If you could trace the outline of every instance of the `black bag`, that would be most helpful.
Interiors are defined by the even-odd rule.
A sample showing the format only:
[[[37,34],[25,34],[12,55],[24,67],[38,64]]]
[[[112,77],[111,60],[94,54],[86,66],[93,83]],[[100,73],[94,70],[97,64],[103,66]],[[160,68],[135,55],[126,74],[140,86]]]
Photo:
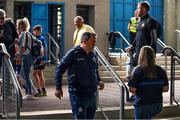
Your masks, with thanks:
[[[114,49],[115,47],[116,39],[120,37],[120,35],[116,30],[115,32],[113,31],[109,33],[108,40],[110,44],[110,48]]]
[[[35,37],[31,34],[30,33],[31,43],[31,48],[29,48],[27,44],[28,40],[28,36],[26,32],[26,45],[27,47],[30,51],[32,55],[32,56],[36,57],[41,56],[43,55],[42,51],[43,53],[43,49],[42,42]]]

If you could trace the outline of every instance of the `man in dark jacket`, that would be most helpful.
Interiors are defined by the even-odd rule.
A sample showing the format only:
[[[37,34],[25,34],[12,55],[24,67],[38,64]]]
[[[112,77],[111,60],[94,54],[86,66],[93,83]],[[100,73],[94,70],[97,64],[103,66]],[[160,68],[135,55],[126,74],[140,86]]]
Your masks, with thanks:
[[[4,43],[8,52],[13,59],[15,52],[15,39],[18,38],[18,34],[16,30],[15,24],[13,23],[12,19],[8,18],[6,18],[6,14],[4,10],[2,9],[0,9],[0,43]]]
[[[152,47],[156,54],[156,46],[157,38],[160,37],[161,33],[161,27],[160,25],[153,17],[149,16],[148,12],[150,9],[150,5],[147,1],[143,1],[143,2],[138,3],[138,7],[137,7],[139,18],[140,16],[140,20],[137,26],[137,29],[136,36],[132,44],[129,48],[130,48],[129,50],[135,49],[135,64],[137,65],[138,58],[140,50],[143,46],[148,45]]]
[[[15,38],[18,38],[18,35],[16,31],[16,28],[12,20],[13,19],[7,18],[6,19],[6,14],[4,10],[2,9],[0,9],[0,43],[4,43],[8,53],[10,56],[11,61],[14,66],[13,62],[14,63],[13,59],[15,54]],[[4,74],[5,77],[3,81],[6,86],[4,90],[5,95],[6,93],[10,94],[13,91],[11,86],[9,86],[10,84],[10,71],[9,73],[7,65],[4,65],[4,68],[6,71]],[[2,64],[2,59],[3,55],[4,54],[0,53],[0,67],[3,65]],[[0,73],[1,71],[1,67],[0,69]]]
[[[63,97],[62,84],[62,75],[67,69],[68,83],[68,90],[70,95],[70,99],[73,115],[73,119],[93,119],[95,114],[96,108],[97,84],[98,86],[99,84],[99,88],[101,91],[104,87],[103,83],[100,79],[98,71],[98,64],[96,56],[93,51],[94,45],[95,47],[96,38],[96,34],[88,32],[86,32],[82,34],[81,42],[80,46],[77,46],[70,50],[63,58],[59,65],[58,66],[57,65],[55,78],[56,82],[56,89],[55,96],[60,99]]]

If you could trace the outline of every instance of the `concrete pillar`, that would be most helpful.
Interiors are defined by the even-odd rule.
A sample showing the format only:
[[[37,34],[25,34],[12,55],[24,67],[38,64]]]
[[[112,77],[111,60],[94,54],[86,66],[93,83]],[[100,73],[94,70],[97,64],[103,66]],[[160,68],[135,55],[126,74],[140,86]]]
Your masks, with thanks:
[[[65,6],[64,12],[65,10],[65,17],[64,21],[65,19],[64,23],[65,23],[64,25],[65,29],[64,34],[65,32],[64,37],[65,52],[66,52],[71,48],[73,47],[73,34],[75,29],[73,21],[74,21],[74,17],[76,16],[76,0],[67,0],[65,1],[65,5],[64,8]]]
[[[176,0],[164,0],[164,27],[163,25],[164,31],[164,39],[166,44],[174,48],[175,50],[177,47],[176,35],[175,31],[176,27],[176,23],[177,19],[176,18]]]
[[[180,11],[180,1],[178,0],[176,0],[176,9],[177,23],[177,28],[176,29],[180,31],[180,13],[179,15]],[[177,50],[180,55],[180,33],[177,33],[176,31],[177,43]]]
[[[14,0],[6,0],[6,4],[5,2],[6,6],[5,4],[5,10],[8,18],[9,17],[13,19],[14,17]]]
[[[100,0],[99,1],[99,2],[96,3],[95,10],[95,29],[98,34],[97,44],[98,48],[102,51],[105,56],[108,56],[108,41],[107,39],[108,37],[106,33],[109,32],[110,28],[110,4],[109,0],[103,0],[100,2]],[[107,4],[104,4],[105,3]]]

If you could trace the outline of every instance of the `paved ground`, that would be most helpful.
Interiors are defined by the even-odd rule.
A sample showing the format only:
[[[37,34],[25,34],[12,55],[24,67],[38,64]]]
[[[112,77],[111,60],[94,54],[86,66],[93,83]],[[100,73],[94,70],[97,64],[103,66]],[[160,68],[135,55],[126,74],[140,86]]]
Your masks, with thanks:
[[[39,111],[57,110],[69,110],[70,108],[69,98],[67,90],[67,86],[65,84],[63,87],[64,92],[64,96],[61,100],[56,98],[54,95],[55,90],[55,86],[53,85],[48,85],[47,88],[48,96],[44,97],[37,97],[33,100],[23,100],[23,106],[21,109],[22,112]],[[105,84],[105,88],[102,92],[101,90],[99,96],[99,104],[104,107],[117,107],[119,106],[120,98],[119,90],[118,86],[114,83],[107,83]],[[164,103],[168,103],[169,101],[169,92],[163,94],[164,98]],[[126,102],[126,106],[130,106],[133,104],[131,103]],[[179,82],[176,82],[176,86],[178,84],[180,84],[180,80]]]
[[[53,85],[49,85],[47,86],[48,96],[44,97],[37,97],[33,100],[23,100],[23,106],[21,110],[21,111],[25,112],[30,111],[35,111],[52,110],[65,110],[70,109],[69,97],[68,95],[67,88],[66,84],[65,86],[63,86],[64,93],[64,97],[61,100],[55,97],[54,94],[55,90],[55,86]],[[105,86],[106,86],[104,90],[102,91],[100,91],[99,98],[99,104],[104,107],[117,107],[119,106],[120,98],[119,90],[115,83],[106,83]],[[168,103],[169,101],[169,92],[163,94],[164,98],[164,103]],[[126,106],[132,105],[132,103],[130,103],[126,102]]]

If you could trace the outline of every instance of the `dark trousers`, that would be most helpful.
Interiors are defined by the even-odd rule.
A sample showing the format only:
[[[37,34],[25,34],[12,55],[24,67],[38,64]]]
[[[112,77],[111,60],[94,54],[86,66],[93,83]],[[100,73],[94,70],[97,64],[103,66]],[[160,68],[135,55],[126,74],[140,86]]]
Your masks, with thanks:
[[[134,115],[136,120],[141,119],[150,119],[162,111],[162,106],[163,108],[162,103],[154,103],[156,104],[152,104],[144,105],[134,106]]]
[[[96,110],[96,94],[88,96],[89,95],[83,96],[77,95],[77,94],[73,92],[69,92],[70,99],[73,116],[73,119],[94,119],[95,114]]]
[[[131,45],[134,40],[136,35],[136,33],[131,32],[129,33],[130,37],[130,43]]]

